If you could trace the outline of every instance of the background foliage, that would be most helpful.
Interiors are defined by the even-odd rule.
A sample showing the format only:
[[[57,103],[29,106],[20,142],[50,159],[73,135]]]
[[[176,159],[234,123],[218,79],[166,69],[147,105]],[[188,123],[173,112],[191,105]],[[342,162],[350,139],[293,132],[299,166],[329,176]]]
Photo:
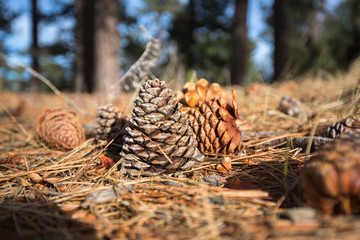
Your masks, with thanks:
[[[235,0],[190,0],[186,1],[174,0],[167,1],[161,0],[138,0],[135,8],[129,8],[129,2],[125,0],[118,1],[120,19],[118,26],[120,37],[120,58],[118,63],[121,67],[120,77],[141,54],[149,37],[159,38],[163,40],[163,55],[160,60],[160,66],[156,71],[160,74],[165,71],[171,59],[176,58],[176,70],[185,69],[185,76],[190,76],[194,70],[199,77],[204,77],[213,82],[218,82],[224,85],[230,83],[231,47]],[[334,10],[327,9],[328,1],[322,0],[295,0],[289,2],[287,19],[283,19],[288,23],[288,30],[285,34],[288,42],[287,55],[289,56],[284,67],[287,77],[297,76],[306,72],[346,70],[353,61],[360,55],[360,1],[354,0],[342,0]],[[49,0],[47,4],[55,7],[50,9],[42,7],[40,0],[38,9],[39,29],[51,25],[56,25],[60,30],[54,41],[39,44],[39,72],[54,83],[58,88],[72,91],[74,86],[75,64],[76,59],[75,50],[77,46],[75,40],[76,16],[75,0],[62,1],[58,0]],[[21,90],[28,90],[31,76],[25,72],[23,68],[12,65],[5,61],[7,57],[15,55],[28,61],[32,50],[30,45],[26,51],[17,51],[3,44],[13,33],[13,22],[22,15],[29,11],[29,7],[11,8],[11,4],[20,4],[25,1],[10,1],[0,0],[0,46],[2,57],[0,61],[0,85],[2,89]],[[262,1],[264,5],[262,11],[263,19],[267,24],[262,38],[273,45],[275,28],[273,7]],[[245,84],[254,81],[258,71],[251,57],[252,52],[257,44],[257,40],[249,40],[247,44],[248,51],[243,55],[247,62],[246,75],[243,80]],[[262,77],[267,81],[275,80],[270,74]],[[139,29],[139,25],[146,25],[148,32]],[[48,90],[43,85],[40,90]],[[68,21],[72,24],[62,24]],[[270,62],[277,59],[269,59]]]

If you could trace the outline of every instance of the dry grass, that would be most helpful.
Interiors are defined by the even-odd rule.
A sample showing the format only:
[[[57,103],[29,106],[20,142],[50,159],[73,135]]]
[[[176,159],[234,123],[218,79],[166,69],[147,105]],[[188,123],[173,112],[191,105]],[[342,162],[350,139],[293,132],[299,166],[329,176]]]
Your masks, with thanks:
[[[232,171],[224,173],[216,169],[221,157],[207,156],[203,162],[187,173],[191,178],[174,178],[167,176],[132,178],[123,175],[118,171],[121,161],[117,155],[111,155],[117,162],[112,168],[97,168],[100,155],[107,151],[105,143],[95,144],[91,138],[73,151],[63,152],[50,149],[36,140],[34,129],[37,117],[45,107],[59,107],[70,108],[61,97],[51,94],[38,95],[23,93],[1,92],[0,143],[0,235],[9,239],[17,237],[21,239],[101,239],[105,238],[154,239],[262,239],[316,238],[325,239],[333,238],[352,239],[358,235],[360,230],[360,220],[353,216],[324,216],[320,214],[313,215],[310,209],[298,209],[304,205],[301,188],[301,168],[308,157],[297,149],[266,147],[260,144],[281,137],[309,134],[316,123],[319,128],[349,115],[353,110],[358,97],[355,90],[360,76],[359,63],[355,63],[352,69],[347,73],[330,76],[323,73],[316,77],[305,77],[294,82],[288,82],[274,86],[262,85],[260,91],[253,95],[247,95],[245,89],[237,88],[240,112],[247,121],[246,131],[257,131],[278,132],[283,135],[270,135],[266,138],[250,137],[245,138],[246,155],[229,156],[232,160]],[[282,95],[289,95],[304,101],[316,113],[313,119],[302,123],[275,110]],[[93,124],[97,106],[102,103],[101,96],[65,94],[83,110],[79,115],[83,124]],[[122,110],[127,109],[131,96],[124,94],[114,103]],[[214,180],[221,186],[209,186],[206,182]],[[22,103],[22,107],[15,116],[10,116]]]

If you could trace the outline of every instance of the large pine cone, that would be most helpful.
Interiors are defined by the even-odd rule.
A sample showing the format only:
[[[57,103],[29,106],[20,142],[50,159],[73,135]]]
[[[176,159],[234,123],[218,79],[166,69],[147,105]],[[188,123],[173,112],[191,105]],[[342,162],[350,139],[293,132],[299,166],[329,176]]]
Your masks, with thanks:
[[[182,111],[182,106],[172,94],[172,91],[166,87],[165,82],[156,79],[154,80],[148,80],[140,89],[138,98],[134,101],[135,107],[132,111],[132,116],[129,120],[130,126],[126,128],[127,134],[125,137],[125,142],[121,155],[125,157],[124,165],[130,174],[135,175],[135,171],[129,171],[129,168],[146,170],[157,173],[169,173],[174,172],[178,169],[188,169],[194,165],[196,161],[192,157],[197,154],[196,151],[197,142],[189,123],[188,117]]]
[[[107,104],[99,107],[97,111],[96,120],[96,140],[104,140],[109,141],[113,140],[112,144],[117,146],[121,148],[124,142],[123,138],[126,132],[125,128],[129,124],[125,117],[116,107],[111,104]]]
[[[53,110],[46,108],[38,119],[37,124],[36,130],[38,135],[40,139],[46,142],[50,147],[55,148],[62,150],[70,150],[80,145],[85,139],[85,135],[81,124],[74,111],[67,111],[63,109],[58,108]]]
[[[195,83],[191,82],[188,82],[185,84],[183,89],[177,92],[177,98],[179,102],[183,104],[184,107],[194,107],[200,102],[198,101],[203,101],[210,100],[214,98],[224,97],[226,95],[225,94],[221,87],[218,83],[211,83],[209,86],[209,82],[206,79],[202,78]]]
[[[305,198],[310,205],[326,213],[344,213],[349,214],[351,213],[360,214],[360,139],[353,140],[347,139],[340,139],[324,145],[318,154],[305,164],[303,177],[304,193]]]
[[[242,122],[238,116],[237,98],[235,93],[233,90],[233,99],[232,104],[230,103],[222,97],[204,101],[200,101],[197,106],[197,108],[191,108],[188,112],[190,119],[190,124],[197,136],[198,143],[198,147],[201,152],[220,153],[228,154],[237,153],[241,150],[241,135],[240,126]]]

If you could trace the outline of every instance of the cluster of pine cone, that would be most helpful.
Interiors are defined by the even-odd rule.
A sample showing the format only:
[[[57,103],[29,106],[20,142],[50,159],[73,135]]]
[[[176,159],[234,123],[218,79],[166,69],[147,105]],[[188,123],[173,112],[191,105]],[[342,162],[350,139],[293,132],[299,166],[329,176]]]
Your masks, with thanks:
[[[204,79],[200,79],[196,83],[186,84],[183,90],[175,95],[166,86],[165,82],[155,78],[146,82],[139,90],[138,96],[134,103],[135,106],[128,121],[124,121],[119,115],[119,111],[113,106],[109,105],[100,107],[96,118],[98,139],[108,140],[112,139],[116,143],[121,146],[121,154],[124,158],[123,166],[130,175],[138,175],[145,171],[149,173],[172,173],[181,170],[189,169],[198,161],[202,160],[202,153],[208,152],[213,153],[239,153],[241,145],[241,134],[239,128],[240,122],[238,114],[236,95],[234,93],[232,104],[224,98],[224,93],[218,84],[210,84]],[[122,136],[117,138],[113,136]]]
[[[309,161],[305,162],[302,179],[302,183],[304,191],[304,198],[309,205],[325,213],[333,213],[360,214],[360,118],[360,114],[357,108],[352,115],[327,127],[318,134],[318,137],[334,140],[325,144],[313,155]],[[305,121],[311,118],[311,112],[307,106],[299,101],[290,97],[286,96],[281,99],[278,110],[301,121]]]
[[[131,113],[131,117],[127,119],[116,107],[110,104],[99,107],[96,116],[96,140],[106,140],[111,146],[116,148],[124,158],[123,167],[132,175],[138,175],[145,171],[152,173],[173,173],[182,170],[190,169],[197,161],[201,161],[205,152],[212,153],[235,154],[239,152],[241,147],[241,133],[239,128],[241,123],[238,117],[237,97],[233,91],[233,99],[231,103],[225,99],[225,95],[219,84],[209,84],[206,79],[201,79],[194,83],[187,83],[183,90],[176,95],[166,86],[165,82],[158,79],[147,80],[144,85],[140,87],[137,99],[133,102],[135,106]],[[61,109],[45,109],[43,114],[38,119],[37,131],[39,138],[51,147],[63,150],[69,150],[80,145],[85,139],[84,132],[75,112]]]
[[[175,95],[171,91],[164,82],[156,79],[146,81],[139,89],[138,97],[134,102],[135,107],[131,112],[131,116],[128,120],[117,108],[109,104],[99,107],[96,118],[97,128],[96,140],[105,140],[117,148],[124,160],[122,166],[128,174],[135,176],[145,173],[156,174],[163,173],[167,174],[189,169],[197,162],[202,160],[202,153],[238,154],[241,149],[241,135],[240,128],[241,122],[238,116],[237,96],[233,91],[232,103],[227,100],[219,85],[215,84],[210,85],[205,79],[201,79],[195,83],[189,83]],[[326,145],[305,164],[303,174],[304,197],[310,205],[327,213],[360,213],[360,122],[358,117],[353,116],[342,121],[335,123],[324,131],[322,135],[329,138],[337,138],[345,133],[347,138],[337,140]],[[39,117],[36,130],[39,138],[51,147],[63,150],[69,150],[80,145],[85,139],[84,132],[75,112],[61,109],[45,109],[43,114]],[[295,102],[289,98],[283,98],[280,110],[288,111]]]

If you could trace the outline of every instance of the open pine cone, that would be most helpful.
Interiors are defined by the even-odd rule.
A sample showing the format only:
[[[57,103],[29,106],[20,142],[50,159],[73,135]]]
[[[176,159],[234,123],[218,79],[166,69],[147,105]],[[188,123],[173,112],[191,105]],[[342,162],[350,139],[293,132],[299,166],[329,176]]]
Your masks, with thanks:
[[[116,107],[111,104],[107,104],[99,107],[97,111],[96,120],[96,140],[104,140],[109,141],[113,140],[112,144],[117,146],[121,148],[124,142],[123,137],[126,133],[125,129],[127,125],[128,127],[128,122],[125,117]]]
[[[228,154],[237,153],[241,150],[241,135],[240,126],[242,122],[238,116],[237,96],[233,90],[233,97],[232,104],[222,97],[210,100],[200,101],[197,106],[197,108],[191,108],[188,112],[191,127],[197,136],[198,143],[198,147],[201,152],[220,153]]]
[[[177,94],[177,100],[181,103],[182,103],[184,107],[195,107],[198,103],[199,101],[203,101],[210,100],[214,98],[224,97],[225,95],[221,87],[218,83],[211,83],[209,86],[209,83],[205,78],[200,78],[196,83],[190,82],[188,82],[185,84],[183,89],[178,91]],[[186,112],[188,109],[185,108]]]
[[[53,110],[46,108],[38,119],[37,124],[36,130],[38,135],[40,139],[46,142],[50,147],[55,148],[62,150],[70,150],[80,145],[85,139],[85,135],[81,124],[74,111],[67,111],[63,109],[58,108]]]
[[[330,214],[333,213],[360,214],[360,139],[340,139],[323,146],[318,155],[314,156],[311,160],[305,163],[303,178],[304,196],[307,201],[311,206]]]
[[[125,157],[124,166],[131,175],[136,175],[140,173],[136,170],[147,170],[154,173],[169,173],[174,172],[178,169],[189,169],[194,165],[196,160],[192,157],[197,154],[197,142],[189,123],[188,117],[182,111],[182,106],[172,94],[172,91],[166,87],[165,82],[155,79],[153,80],[148,80],[140,89],[138,98],[134,102],[135,107],[132,111],[132,116],[129,120],[130,126],[126,128],[127,134],[125,137],[125,142],[121,155]]]

